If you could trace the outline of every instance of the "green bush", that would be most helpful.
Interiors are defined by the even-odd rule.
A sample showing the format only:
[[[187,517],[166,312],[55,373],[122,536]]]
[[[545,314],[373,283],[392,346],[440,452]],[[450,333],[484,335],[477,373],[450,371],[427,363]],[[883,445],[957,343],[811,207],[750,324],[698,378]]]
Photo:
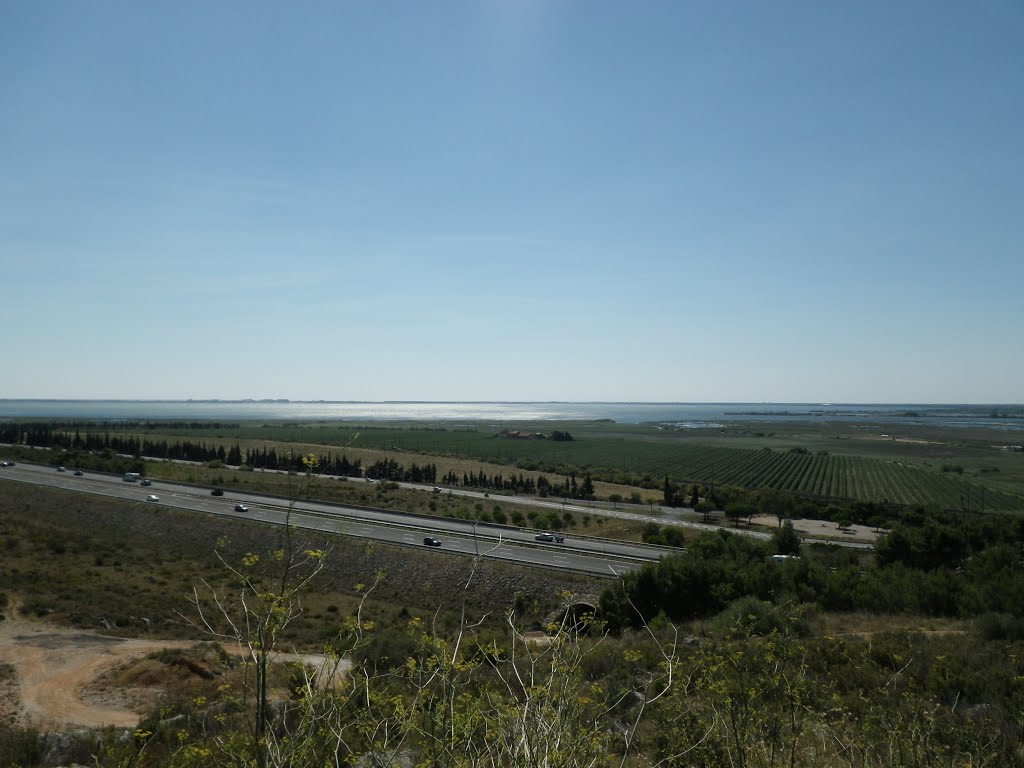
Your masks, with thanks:
[[[7,768],[11,766],[24,767],[40,765],[43,757],[43,740],[38,731],[32,727],[22,727],[6,725],[0,725],[0,766]]]
[[[1024,618],[1005,613],[988,612],[978,617],[975,622],[974,627],[975,632],[985,641],[1007,641],[1016,642],[1024,640]]]
[[[744,597],[733,602],[713,620],[712,625],[717,634],[728,639],[744,638],[754,636],[768,636],[774,632],[786,637],[803,637],[809,635],[809,626],[803,611],[786,604],[778,605],[752,597]]]

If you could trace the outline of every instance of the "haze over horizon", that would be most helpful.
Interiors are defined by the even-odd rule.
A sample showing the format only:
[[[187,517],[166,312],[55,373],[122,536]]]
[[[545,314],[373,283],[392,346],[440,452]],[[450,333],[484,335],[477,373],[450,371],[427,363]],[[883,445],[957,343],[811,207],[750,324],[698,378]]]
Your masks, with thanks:
[[[1020,290],[1024,282],[1024,46],[1024,6],[1010,2],[729,3],[654,2],[648,5],[496,0],[389,5],[318,1],[291,8],[263,2],[144,4],[110,0],[85,4],[8,3],[0,6],[0,154],[0,398],[543,402],[1008,404],[1021,402],[1024,367]]]
[[[232,403],[283,403],[392,404],[559,404],[687,405],[762,406],[791,406],[854,407],[861,406],[884,407],[920,406],[931,407],[950,407],[965,406],[974,408],[995,407],[1024,408],[1024,402],[909,402],[872,402],[768,401],[761,400],[747,401],[722,401],[578,400],[420,400],[415,399],[365,400],[314,398],[304,400],[278,397],[255,398],[251,397],[225,398],[208,397],[172,398],[23,398],[0,398],[0,402],[101,402]]]

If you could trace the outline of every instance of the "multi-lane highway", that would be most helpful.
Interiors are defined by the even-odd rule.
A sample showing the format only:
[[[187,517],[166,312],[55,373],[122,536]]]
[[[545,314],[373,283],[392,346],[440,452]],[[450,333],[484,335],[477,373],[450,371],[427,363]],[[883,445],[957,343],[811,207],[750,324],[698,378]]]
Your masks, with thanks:
[[[296,527],[420,548],[426,551],[476,555],[528,565],[557,568],[607,577],[635,568],[641,563],[655,560],[670,549],[646,545],[568,535],[563,543],[544,543],[535,540],[536,531],[450,519],[406,514],[385,510],[344,506],[300,500],[291,503],[286,499],[229,490],[221,497],[211,496],[209,488],[153,480],[147,488],[107,474],[87,473],[77,477],[71,469],[61,472],[52,467],[19,463],[15,466],[0,468],[0,481],[24,482],[137,502],[154,506],[164,506],[279,525],[289,520]],[[442,540],[441,548],[426,548],[422,542],[427,535]],[[158,497],[159,501],[146,501],[150,495]]]

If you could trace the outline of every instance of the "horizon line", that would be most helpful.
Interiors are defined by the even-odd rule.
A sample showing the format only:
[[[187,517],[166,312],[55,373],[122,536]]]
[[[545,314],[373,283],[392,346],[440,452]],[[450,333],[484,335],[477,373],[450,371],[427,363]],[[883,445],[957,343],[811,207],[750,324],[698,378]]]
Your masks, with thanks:
[[[740,400],[734,401],[606,400],[506,400],[502,399],[488,400],[351,400],[268,398],[134,398],[46,397],[40,398],[0,397],[0,402],[52,402],[56,403],[79,402],[110,403],[186,403],[206,404],[215,403],[238,404],[341,404],[364,405],[450,405],[459,404],[476,405],[573,404],[626,405],[791,405],[829,407],[852,406],[972,406],[976,407],[1007,406],[1024,407],[1024,403],[1000,402],[878,401],[850,402]]]

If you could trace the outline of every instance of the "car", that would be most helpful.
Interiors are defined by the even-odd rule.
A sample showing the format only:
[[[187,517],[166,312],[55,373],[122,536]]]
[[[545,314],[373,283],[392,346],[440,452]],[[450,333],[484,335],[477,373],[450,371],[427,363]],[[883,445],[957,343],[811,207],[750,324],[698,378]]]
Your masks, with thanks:
[[[369,477],[365,479],[365,482],[369,483],[373,483],[374,481],[374,479]]]
[[[535,540],[540,542],[557,543],[563,543],[565,539],[564,536],[557,535],[552,533],[540,533],[535,536]]]
[[[441,493],[442,491],[440,487],[435,487],[437,486],[433,487],[433,493]]]
[[[4,462],[0,462],[0,467],[11,467],[15,466],[15,462],[11,461],[2,461]]]
[[[146,500],[150,502],[159,502],[159,498],[158,496],[154,494],[149,494],[151,495],[148,495]]]
[[[143,479],[139,482],[141,486],[151,486],[152,484],[153,483],[149,480],[147,479]]]
[[[224,491],[220,488],[216,488],[211,490],[211,495],[214,496],[222,496],[224,495]]]
[[[57,472],[61,472],[62,473],[66,471],[65,467],[61,466],[58,466],[57,468]]]
[[[242,504],[236,504],[234,508],[236,512],[244,513],[249,511],[249,509],[246,505]]]
[[[424,545],[432,547],[442,547],[442,542],[437,538],[427,536],[429,537],[424,537],[423,542]]]
[[[74,473],[75,476],[83,476],[83,474],[84,474],[82,470],[75,470]]]

